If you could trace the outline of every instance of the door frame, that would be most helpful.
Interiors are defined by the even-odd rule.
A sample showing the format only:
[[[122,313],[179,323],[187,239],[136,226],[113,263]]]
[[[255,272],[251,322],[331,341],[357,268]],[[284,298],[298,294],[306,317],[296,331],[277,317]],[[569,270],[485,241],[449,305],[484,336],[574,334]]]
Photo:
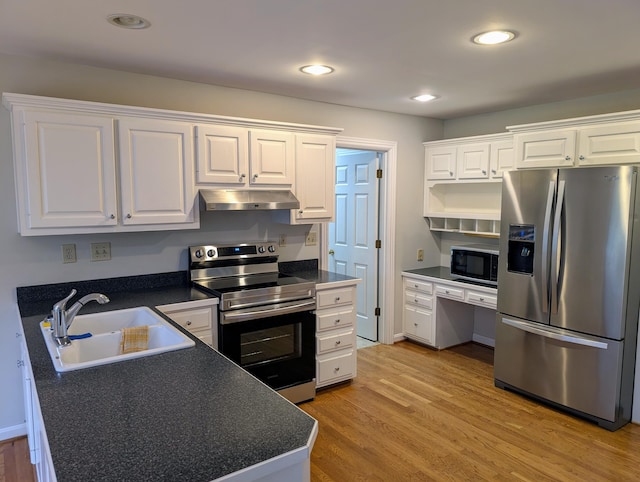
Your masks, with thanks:
[[[385,344],[393,344],[394,340],[395,280],[395,234],[397,145],[397,141],[389,141],[342,136],[336,136],[336,148],[343,148],[382,152],[385,156],[381,168],[383,168],[383,176],[380,183],[379,216],[382,247],[379,254],[378,273],[379,280],[378,287],[378,298],[381,304],[381,313],[379,318],[378,333],[379,342]],[[320,235],[319,260],[321,269],[328,270],[328,228],[325,222],[319,226]]]

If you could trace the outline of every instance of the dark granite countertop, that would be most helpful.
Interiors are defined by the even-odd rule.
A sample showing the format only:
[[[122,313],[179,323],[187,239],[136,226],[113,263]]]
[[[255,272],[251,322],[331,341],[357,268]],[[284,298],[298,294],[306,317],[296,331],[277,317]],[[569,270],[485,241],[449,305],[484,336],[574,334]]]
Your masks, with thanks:
[[[93,282],[82,282],[35,288],[18,288],[18,300],[33,373],[57,479],[61,481],[137,481],[160,480],[183,481],[209,481],[294,451],[300,462],[307,458],[317,429],[316,421],[223,356],[197,339],[194,347],[114,364],[58,374],[51,363],[38,323],[51,309],[52,303],[67,295],[72,285],[78,289],[78,296],[93,291],[104,292],[112,301],[108,304],[88,303],[81,313],[166,304],[206,299],[207,295],[190,287],[181,273],[178,278],[156,283],[155,275],[137,278],[132,286],[123,278]]]
[[[450,267],[437,266],[435,267],[423,268],[408,270],[404,270],[403,273],[408,273],[416,275],[442,279],[442,280],[462,283],[475,286],[497,290],[496,286],[486,284],[467,280],[457,279],[451,276]]]
[[[315,282],[316,284],[343,283],[349,283],[355,281],[359,283],[360,279],[346,275],[318,269],[318,264],[317,260],[304,260],[300,261],[296,261],[279,263],[279,271],[283,273]]]

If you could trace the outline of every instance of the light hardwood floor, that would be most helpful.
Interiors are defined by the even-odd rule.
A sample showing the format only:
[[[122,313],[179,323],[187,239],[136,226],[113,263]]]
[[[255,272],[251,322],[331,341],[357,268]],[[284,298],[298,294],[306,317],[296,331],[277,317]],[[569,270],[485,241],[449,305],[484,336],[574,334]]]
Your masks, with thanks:
[[[615,432],[609,432],[590,423],[493,386],[491,349],[473,343],[438,352],[408,342],[392,345],[378,345],[358,350],[358,376],[352,383],[321,391],[314,400],[299,406],[319,421],[319,432],[312,454],[311,481],[411,481],[415,480],[456,481],[488,480],[499,481],[640,481],[640,425],[629,424]],[[0,444],[0,481],[15,482],[33,481],[26,439],[17,439],[12,443]]]
[[[476,344],[470,344],[438,352],[406,341],[392,345],[379,345],[358,350],[358,376],[352,383],[321,391],[314,400],[299,406],[319,421],[319,432],[312,454],[312,481],[499,480],[553,481],[640,481],[640,425],[629,424],[613,433],[587,422],[512,393],[493,387],[493,350]]]

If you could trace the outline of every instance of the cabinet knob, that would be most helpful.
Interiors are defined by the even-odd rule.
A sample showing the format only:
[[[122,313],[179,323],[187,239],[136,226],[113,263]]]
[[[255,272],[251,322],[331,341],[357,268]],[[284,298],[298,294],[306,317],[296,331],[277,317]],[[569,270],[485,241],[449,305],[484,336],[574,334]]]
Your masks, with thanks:
[[[243,173],[240,175],[240,179],[243,180],[246,176],[247,175]]]
[[[482,174],[485,175],[487,174],[487,171],[486,170],[482,170]]]
[[[258,174],[256,174],[258,173],[254,174],[253,178],[256,179],[258,178]]]
[[[445,293],[448,294],[450,293],[449,290],[445,290]]]
[[[419,323],[414,323],[414,327],[415,325],[417,328],[418,324]]]
[[[304,211],[303,210],[299,210],[299,214],[303,214]]]
[[[420,286],[418,284],[414,284],[414,287],[417,288]]]
[[[480,297],[479,300],[482,302],[484,302],[484,298]]]
[[[335,300],[335,302],[339,302],[340,301],[340,297],[336,297]]]
[[[132,216],[129,212],[126,217],[129,219],[133,218],[132,217]]]
[[[189,326],[192,324],[191,320],[187,320],[186,325]]]
[[[336,324],[340,323],[341,319],[336,319],[334,322],[334,324]]]
[[[340,345],[341,343],[341,341],[339,340],[335,342],[335,345]]]
[[[335,373],[339,372],[340,368],[341,367],[335,367],[334,370],[334,372],[337,372]]]
[[[454,175],[452,171],[449,171],[450,176],[453,176]]]
[[[565,158],[565,160],[569,161],[570,159],[571,161],[571,157],[567,155]]]
[[[414,300],[415,303],[418,303],[418,299],[416,297]]]
[[[493,172],[491,173],[495,175],[497,172],[497,170],[496,169],[492,169],[491,172]]]
[[[110,217],[110,219],[115,219],[115,215],[113,214],[111,214]]]
[[[584,160],[585,158],[585,156],[581,155],[579,156],[579,160]]]

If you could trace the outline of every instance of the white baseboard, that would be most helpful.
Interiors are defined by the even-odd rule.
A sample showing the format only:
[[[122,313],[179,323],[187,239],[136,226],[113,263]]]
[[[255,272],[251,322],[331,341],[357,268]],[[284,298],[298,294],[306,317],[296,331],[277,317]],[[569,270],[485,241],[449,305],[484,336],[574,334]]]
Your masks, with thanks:
[[[404,340],[406,339],[403,333],[398,333],[394,335],[393,339],[393,343],[399,342]]]
[[[24,436],[27,434],[26,427],[26,423],[21,424],[2,428],[0,428],[0,441],[12,439],[18,437]]]
[[[472,337],[473,341],[481,344],[495,348],[495,339],[494,339],[487,337],[474,333]]]

